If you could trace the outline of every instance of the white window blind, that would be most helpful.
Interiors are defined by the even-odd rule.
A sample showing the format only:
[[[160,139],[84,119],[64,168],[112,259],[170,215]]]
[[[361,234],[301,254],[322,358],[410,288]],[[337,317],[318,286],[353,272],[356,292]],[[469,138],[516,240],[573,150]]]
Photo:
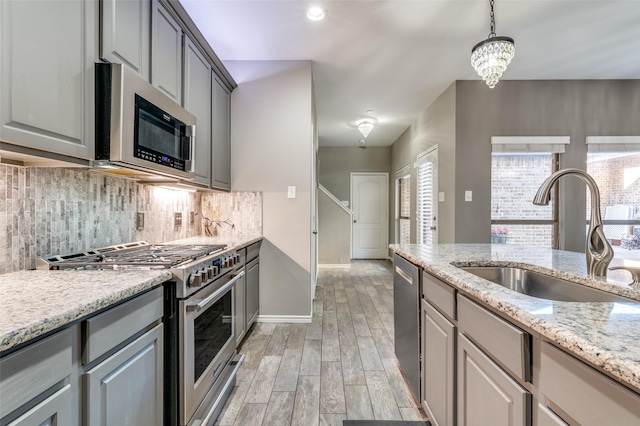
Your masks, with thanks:
[[[433,192],[434,182],[434,163],[425,158],[425,161],[419,161],[417,165],[417,215],[418,243],[432,244],[432,233],[430,229],[433,219],[433,212],[434,196]]]
[[[520,152],[525,153],[537,152],[554,153],[565,153],[565,145],[570,143],[570,136],[491,136],[492,152],[496,153],[501,152],[516,153]]]
[[[589,153],[604,152],[608,153],[621,152],[636,152],[640,151],[640,136],[588,136],[586,139],[587,149]]]

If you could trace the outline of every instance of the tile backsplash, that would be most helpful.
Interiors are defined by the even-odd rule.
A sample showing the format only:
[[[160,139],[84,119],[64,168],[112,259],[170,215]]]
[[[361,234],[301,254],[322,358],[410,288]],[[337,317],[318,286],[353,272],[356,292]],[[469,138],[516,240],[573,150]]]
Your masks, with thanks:
[[[33,268],[38,257],[76,252],[121,243],[141,240],[156,243],[204,235],[204,229],[198,217],[191,224],[190,213],[203,211],[213,219],[226,219],[235,224],[234,229],[217,228],[218,232],[233,232],[228,236],[260,235],[262,230],[261,220],[262,198],[260,193],[212,193],[180,191],[140,184],[132,180],[79,169],[25,167],[0,164],[0,273],[4,273]],[[144,212],[144,230],[136,229],[136,212]],[[174,228],[174,215],[177,211],[182,213],[182,225]]]

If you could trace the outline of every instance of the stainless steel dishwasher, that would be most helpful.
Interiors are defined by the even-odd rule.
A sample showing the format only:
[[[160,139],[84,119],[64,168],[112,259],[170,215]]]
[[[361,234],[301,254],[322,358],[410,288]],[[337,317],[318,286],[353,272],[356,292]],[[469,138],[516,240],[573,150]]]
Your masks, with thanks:
[[[419,313],[420,277],[419,268],[398,255],[394,253],[394,318],[395,352],[402,370],[416,398],[420,398],[420,317]]]

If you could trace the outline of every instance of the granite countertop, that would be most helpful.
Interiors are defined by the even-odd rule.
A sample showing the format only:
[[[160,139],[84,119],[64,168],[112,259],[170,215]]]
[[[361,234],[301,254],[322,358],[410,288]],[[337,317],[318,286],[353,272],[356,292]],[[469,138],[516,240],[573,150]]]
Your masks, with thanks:
[[[158,286],[173,276],[168,270],[108,270],[64,271],[27,270],[0,275],[0,353],[8,350],[94,313],[140,293]],[[208,244],[227,243],[227,252],[262,240],[261,236],[254,237],[240,237],[233,241],[212,237],[196,237],[169,242],[181,244]]]
[[[389,246],[393,251],[432,274],[492,307],[568,351],[602,369],[618,380],[640,391],[640,303],[631,301],[622,303],[592,302],[565,302],[544,300],[515,292],[459,269],[458,266],[504,266],[519,267],[566,279],[640,301],[640,288],[627,286],[632,281],[627,271],[610,271],[607,278],[591,278],[587,276],[585,254],[579,253],[513,245],[485,244],[395,245]],[[639,263],[614,259],[611,266],[627,263],[637,265]]]

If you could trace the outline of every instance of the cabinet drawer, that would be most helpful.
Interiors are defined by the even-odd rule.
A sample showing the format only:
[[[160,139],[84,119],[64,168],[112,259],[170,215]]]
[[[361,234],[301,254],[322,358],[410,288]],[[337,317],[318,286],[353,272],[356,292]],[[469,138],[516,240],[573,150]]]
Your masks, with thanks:
[[[163,288],[159,287],[83,322],[82,327],[83,346],[82,353],[82,364],[88,364],[127,339],[162,317],[163,313]]]
[[[640,425],[640,396],[566,353],[547,342],[543,342],[542,347],[540,382],[540,391],[563,411],[583,426],[594,425]]]
[[[259,256],[259,251],[261,246],[261,242],[257,242],[252,244],[247,247],[246,260],[248,263]]]
[[[516,327],[467,298],[458,293],[458,325],[468,336],[478,344],[496,360],[509,370],[513,375],[525,381],[530,381],[530,338],[529,334]]]
[[[47,338],[41,340],[0,360],[0,405],[2,409],[2,416],[10,413],[71,374],[72,364],[72,352],[71,348],[72,338],[71,329],[67,329]]]
[[[423,282],[422,295],[435,307],[443,314],[454,321],[456,318],[456,292],[454,288],[429,274],[423,272]]]

